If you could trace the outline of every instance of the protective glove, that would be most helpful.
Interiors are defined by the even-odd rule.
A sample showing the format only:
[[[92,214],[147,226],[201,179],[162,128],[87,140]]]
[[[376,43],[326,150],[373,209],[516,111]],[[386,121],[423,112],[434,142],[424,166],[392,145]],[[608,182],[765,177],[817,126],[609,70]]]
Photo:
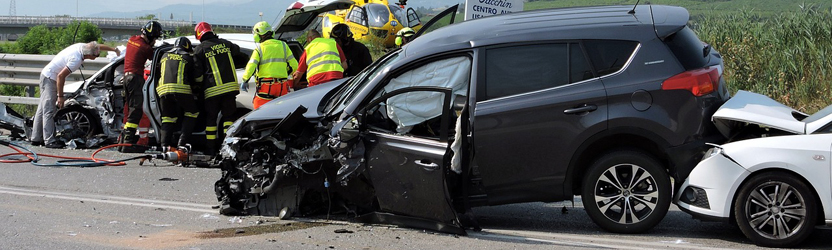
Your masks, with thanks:
[[[240,85],[240,90],[244,92],[248,92],[248,82],[241,82]]]

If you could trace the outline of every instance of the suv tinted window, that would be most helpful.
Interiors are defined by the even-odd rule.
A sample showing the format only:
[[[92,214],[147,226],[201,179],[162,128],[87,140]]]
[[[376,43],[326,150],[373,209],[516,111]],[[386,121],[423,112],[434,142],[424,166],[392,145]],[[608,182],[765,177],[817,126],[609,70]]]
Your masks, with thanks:
[[[599,76],[603,76],[609,74],[619,71],[626,63],[634,51],[639,42],[627,41],[601,40],[590,40],[584,42],[584,46],[592,64],[595,68]]]
[[[569,81],[567,43],[555,44],[529,45],[488,49],[486,53],[486,61],[485,70],[486,78],[485,99],[490,99],[549,88],[567,84]]]
[[[709,61],[709,57],[703,53],[704,45],[698,38],[693,31],[686,27],[685,28],[666,38],[664,42],[673,53],[686,70],[698,69],[707,65]]]
[[[581,48],[578,44],[570,44],[570,83],[577,82],[593,78],[594,76],[588,61]]]

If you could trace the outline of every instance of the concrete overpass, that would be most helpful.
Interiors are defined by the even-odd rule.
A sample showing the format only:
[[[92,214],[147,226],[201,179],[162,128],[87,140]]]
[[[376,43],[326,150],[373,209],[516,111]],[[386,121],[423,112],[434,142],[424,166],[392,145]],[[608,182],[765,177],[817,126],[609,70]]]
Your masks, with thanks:
[[[49,27],[65,27],[73,21],[86,21],[96,25],[102,30],[102,37],[106,40],[122,40],[139,33],[139,29],[149,20],[137,19],[115,18],[75,17],[56,17],[34,16],[0,16],[0,41],[13,40],[24,35],[31,27],[43,24]],[[196,22],[186,21],[157,20],[165,30],[174,30],[179,27],[186,26],[193,27]],[[247,33],[251,31],[252,26],[212,24],[216,28],[227,28]]]

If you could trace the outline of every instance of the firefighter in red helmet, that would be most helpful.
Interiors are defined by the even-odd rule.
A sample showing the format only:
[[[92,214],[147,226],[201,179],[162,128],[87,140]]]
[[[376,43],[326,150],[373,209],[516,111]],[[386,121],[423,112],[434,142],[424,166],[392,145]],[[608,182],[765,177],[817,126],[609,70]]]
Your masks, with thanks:
[[[219,38],[213,31],[211,25],[205,22],[200,22],[195,27],[195,36],[201,43],[194,48],[195,68],[197,85],[201,82],[204,91],[206,120],[206,137],[207,141],[205,153],[211,155],[216,154],[218,145],[218,114],[221,114],[222,130],[223,136],[232,123],[236,107],[236,95],[239,94],[236,70],[237,66],[243,67],[248,59],[247,55],[241,52],[239,46],[227,40]]]

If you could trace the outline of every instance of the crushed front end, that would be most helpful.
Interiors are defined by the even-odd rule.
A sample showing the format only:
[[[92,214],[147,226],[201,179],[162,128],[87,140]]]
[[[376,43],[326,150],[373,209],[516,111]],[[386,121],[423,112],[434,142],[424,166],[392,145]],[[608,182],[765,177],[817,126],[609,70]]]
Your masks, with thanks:
[[[330,118],[311,119],[303,116],[307,109],[301,106],[283,118],[265,121],[249,122],[238,120],[229,130],[229,136],[225,139],[220,153],[222,157],[221,166],[223,175],[215,184],[215,191],[221,204],[220,213],[227,215],[252,215],[288,217],[293,216],[305,217],[336,214],[367,223],[379,223],[434,230],[458,234],[466,234],[454,216],[440,220],[402,213],[380,206],[376,192],[383,189],[385,193],[396,193],[400,187],[386,184],[382,187],[375,186],[365,159],[365,136],[359,132],[355,118],[337,122]],[[424,210],[441,210],[428,207]],[[414,197],[420,194],[409,194]]]

